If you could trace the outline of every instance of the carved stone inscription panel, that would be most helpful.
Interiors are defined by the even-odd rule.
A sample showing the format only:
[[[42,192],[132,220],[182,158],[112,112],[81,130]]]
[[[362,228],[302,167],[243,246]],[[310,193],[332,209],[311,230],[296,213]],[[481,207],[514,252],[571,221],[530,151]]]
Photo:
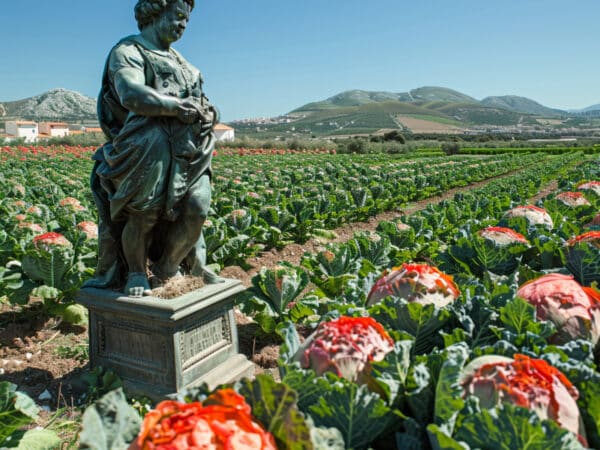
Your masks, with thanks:
[[[184,330],[180,336],[180,344],[181,358],[184,368],[189,367],[198,361],[226,346],[231,344],[231,339],[229,327],[227,319],[227,315],[223,315],[195,327]]]

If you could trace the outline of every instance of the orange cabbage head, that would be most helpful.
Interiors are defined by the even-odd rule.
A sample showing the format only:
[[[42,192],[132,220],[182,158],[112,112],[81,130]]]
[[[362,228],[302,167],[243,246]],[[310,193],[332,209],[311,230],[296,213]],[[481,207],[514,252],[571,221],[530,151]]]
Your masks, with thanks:
[[[555,324],[557,332],[551,339],[557,343],[566,343],[574,339],[588,339],[596,346],[600,336],[600,293],[591,288],[581,286],[571,275],[555,274],[545,275],[524,284],[517,290],[517,295],[536,307],[537,317],[542,320],[549,320]]]
[[[539,359],[534,359],[524,355],[516,354],[513,359],[495,355],[483,356],[475,359],[464,368],[460,381],[465,396],[472,395],[478,397],[483,408],[490,409],[506,404],[510,404],[526,408],[535,411],[542,420],[553,420],[561,427],[570,431],[577,435],[582,443],[585,443],[585,434],[577,404],[578,391],[560,371],[543,360]]]
[[[300,363],[303,368],[311,368],[319,375],[330,372],[347,379],[361,383],[366,383],[370,370],[370,362],[375,361],[381,361],[393,348],[394,342],[380,323],[370,317],[343,317],[327,322],[322,322],[311,336],[307,338],[294,357]]]
[[[402,298],[410,302],[425,304],[433,304],[437,307],[443,307],[457,299],[460,294],[459,290],[453,280],[452,276],[445,274],[435,267],[425,264],[405,263],[401,266],[393,268],[389,271],[384,272],[382,276],[373,286],[367,298],[367,305],[370,306],[389,296]]]
[[[174,401],[164,401],[158,404],[155,409],[146,414],[139,434],[135,441],[130,445],[129,450],[193,450],[197,449],[210,450],[277,450],[273,436],[251,417],[251,407],[246,403],[244,398],[231,389],[222,389],[208,397],[203,403],[195,402],[187,404]]]

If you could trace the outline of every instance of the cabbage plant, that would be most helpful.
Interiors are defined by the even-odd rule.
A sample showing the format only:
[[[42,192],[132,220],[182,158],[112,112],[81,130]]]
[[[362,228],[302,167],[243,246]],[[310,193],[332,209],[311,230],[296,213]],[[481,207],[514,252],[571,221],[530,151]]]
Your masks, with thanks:
[[[58,287],[67,272],[73,264],[73,244],[61,234],[54,232],[49,232],[34,237],[26,250],[26,253],[22,261],[22,267],[25,274],[32,280],[41,282],[45,285],[52,287]]]
[[[503,217],[503,222],[510,225],[512,219],[524,217],[530,227],[535,227],[539,226],[548,230],[552,230],[554,226],[554,223],[552,218],[545,209],[532,205],[520,205],[522,206],[517,206],[507,211]]]
[[[372,287],[367,300],[370,315],[389,328],[398,331],[405,339],[414,339],[413,353],[418,354],[427,353],[437,346],[443,345],[443,340],[439,332],[453,316],[453,304],[461,293],[453,280],[452,276],[445,274],[435,267],[426,264],[404,263],[403,265],[384,272]]]
[[[586,339],[591,341],[593,345],[597,344],[600,337],[600,292],[588,287],[583,287],[569,275],[555,273],[545,275],[530,281],[522,285],[517,292],[517,295],[536,307],[537,318],[541,320],[550,320],[556,327],[557,333],[550,339],[556,343],[567,343],[575,339]]]
[[[560,193],[556,195],[555,199],[560,202],[564,205],[568,207],[574,208],[584,206],[591,206],[591,204],[584,196],[581,192],[566,191]]]
[[[577,189],[581,191],[587,191],[592,192],[597,196],[600,198],[600,181],[596,181],[594,180],[595,181],[590,181],[582,183],[578,185],[577,184]]]
[[[600,231],[589,231],[573,238],[567,241],[566,261],[566,265],[569,270],[576,278],[580,282],[585,285],[588,285],[595,281],[600,283]]]
[[[474,396],[478,398],[480,407],[484,409],[495,409],[507,404],[529,409],[535,412],[541,420],[552,420],[561,427],[575,434],[584,445],[586,445],[585,432],[577,404],[579,393],[563,373],[543,360],[531,358],[525,355],[515,354],[514,359],[495,355],[489,355],[476,358],[464,368],[459,381],[463,388],[465,397]]]
[[[305,255],[302,260],[302,265],[310,271],[311,275],[311,280],[317,287],[316,293],[321,297],[328,297],[332,298],[341,296],[348,287],[358,279],[358,274],[361,268],[362,260],[358,246],[347,243],[335,245],[328,245],[326,249],[314,255]]]
[[[314,370],[319,376],[329,371],[345,379],[363,384],[368,381],[370,374],[370,362],[383,360],[386,354],[393,350],[394,342],[380,323],[370,317],[351,317],[343,316],[334,320],[321,323],[314,332],[305,340],[296,353],[293,359],[299,362],[302,368]]]
[[[435,267],[426,264],[410,263],[405,263],[400,266],[384,272],[372,288],[368,296],[367,305],[371,306],[390,296],[404,299],[410,302],[415,302],[424,305],[431,304],[438,308],[446,306],[458,298],[460,293],[451,276],[444,273]]]
[[[238,301],[241,311],[252,317],[266,333],[274,332],[278,324],[287,319],[297,320],[307,315],[313,314],[314,311],[297,300],[308,283],[308,276],[301,267],[294,267],[287,263],[282,263],[272,269],[264,267],[252,280],[253,285]]]
[[[530,246],[529,241],[521,234],[509,228],[496,226],[482,229],[475,233],[470,232],[468,228],[463,229],[456,243],[448,248],[445,258],[458,273],[462,270],[481,277],[487,270],[499,275],[508,275],[515,271],[521,262],[523,256]]]

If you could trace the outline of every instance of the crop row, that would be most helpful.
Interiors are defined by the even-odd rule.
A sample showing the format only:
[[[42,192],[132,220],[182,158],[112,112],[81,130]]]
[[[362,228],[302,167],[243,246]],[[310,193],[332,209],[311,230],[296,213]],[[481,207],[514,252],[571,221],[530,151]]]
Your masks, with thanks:
[[[290,242],[303,242],[312,236],[347,223],[364,220],[384,211],[400,210],[409,203],[436,195],[456,187],[464,186],[531,165],[537,165],[550,158],[530,155],[472,158],[468,157],[411,159],[405,158],[391,158],[385,155],[339,155],[335,157],[293,155],[295,156],[254,158],[251,165],[241,166],[237,159],[222,159],[215,163],[215,187],[213,207],[214,214],[204,231],[212,261],[221,265],[239,264],[258,249],[282,246]]]

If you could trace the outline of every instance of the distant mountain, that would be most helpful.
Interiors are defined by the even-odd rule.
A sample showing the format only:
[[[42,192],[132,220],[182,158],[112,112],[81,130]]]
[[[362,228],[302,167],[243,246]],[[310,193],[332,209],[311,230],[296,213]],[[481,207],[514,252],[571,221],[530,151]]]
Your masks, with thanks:
[[[16,101],[1,103],[0,108],[5,109],[5,115],[4,119],[11,118],[16,118],[39,121],[65,121],[74,122],[90,120],[94,120],[97,118],[96,107],[96,100],[74,91],[59,88],[53,89],[40,95]]]
[[[353,90],[343,92],[327,99],[317,102],[309,103],[291,112],[314,111],[319,111],[344,107],[349,107],[360,106],[373,103],[377,103],[389,101],[403,101],[407,102],[411,100],[408,94],[384,92],[372,92],[360,90]]]
[[[503,108],[487,106],[480,103],[464,103],[442,102],[421,105],[460,122],[462,124],[467,126],[472,125],[485,125],[508,126],[522,123],[524,119],[523,114]]]
[[[507,96],[488,97],[481,101],[460,92],[448,88],[427,86],[414,89],[404,93],[376,92],[357,90],[345,91],[322,101],[312,102],[294,110],[289,114],[298,117],[291,126],[298,130],[309,130],[315,134],[334,134],[372,132],[377,129],[400,128],[415,128],[415,120],[420,121],[435,122],[430,126],[420,123],[416,127],[433,128],[441,129],[440,123],[452,128],[466,128],[474,126],[510,126],[537,125],[536,117],[548,117],[553,118],[569,115],[565,112],[549,108],[525,97]],[[285,125],[274,126],[272,131],[285,131],[291,127]]]
[[[507,95],[505,96],[493,96],[487,97],[481,100],[480,104],[487,106],[504,109],[515,112],[542,116],[555,117],[565,115],[567,112],[546,107],[530,99],[523,97],[511,95]]]
[[[594,111],[600,111],[600,104],[595,104],[585,108],[568,110],[570,111],[569,112],[578,114],[583,113],[588,113]]]
[[[390,101],[396,101],[410,103],[429,108],[435,103],[469,104],[487,108],[500,109],[516,113],[552,117],[567,115],[566,111],[559,110],[546,107],[533,100],[523,97],[509,95],[505,96],[493,96],[487,97],[480,101],[470,96],[451,89],[440,87],[421,87],[404,93],[376,92],[357,90],[346,91],[322,101],[314,102],[305,105],[292,111],[292,113],[321,111],[342,107],[357,106]]]
[[[583,109],[583,112],[595,111],[600,110],[600,104],[596,104],[591,106],[590,106]]]
[[[454,102],[465,103],[478,102],[474,98],[453,90],[447,88],[437,87],[422,87],[405,93],[378,92],[359,90],[354,90],[346,91],[322,101],[309,103],[297,109],[292,111],[292,113],[315,111],[320,111],[342,107],[351,107],[391,101],[396,101],[409,103],[430,102]]]
[[[428,102],[440,102],[463,103],[476,103],[477,100],[467,95],[451,89],[440,87],[422,87],[409,91],[409,94],[413,102],[423,101]]]

